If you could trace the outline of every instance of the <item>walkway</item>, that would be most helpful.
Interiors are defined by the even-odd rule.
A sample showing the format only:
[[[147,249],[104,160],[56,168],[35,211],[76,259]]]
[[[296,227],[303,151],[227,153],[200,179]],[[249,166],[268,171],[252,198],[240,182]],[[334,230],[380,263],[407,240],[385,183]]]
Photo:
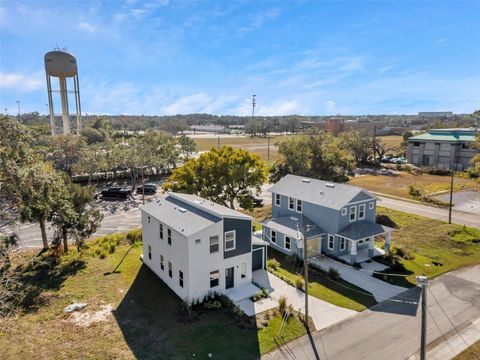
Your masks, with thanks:
[[[330,267],[336,269],[339,273],[342,279],[355,285],[371,293],[375,298],[377,302],[379,302],[388,299],[408,290],[408,289],[402,287],[391,285],[381,280],[374,278],[369,272],[356,269],[352,267],[335,261],[325,256],[310,259],[310,264],[319,268],[324,271],[328,271]]]
[[[270,298],[259,301],[254,303],[247,299],[237,303],[247,315],[251,315],[265,311],[274,308],[278,306],[278,299],[283,296],[287,299],[287,304],[291,304],[295,310],[300,310],[304,314],[305,306],[305,296],[303,292],[290,285],[276,276],[263,270],[258,270],[253,272],[253,281],[260,286],[270,290]],[[358,313],[352,310],[340,307],[329,303],[311,296],[309,296],[309,314],[313,321],[317,330],[321,330],[352,316]]]

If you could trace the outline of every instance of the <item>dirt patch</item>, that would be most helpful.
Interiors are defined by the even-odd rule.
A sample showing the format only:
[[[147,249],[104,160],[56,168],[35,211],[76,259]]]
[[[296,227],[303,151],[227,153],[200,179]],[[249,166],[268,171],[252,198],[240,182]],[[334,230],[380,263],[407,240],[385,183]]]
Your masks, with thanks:
[[[83,327],[87,327],[95,323],[106,321],[111,314],[114,308],[112,304],[109,304],[101,306],[100,310],[93,312],[86,312],[88,311],[80,312],[74,312],[71,316],[71,320],[75,325]]]

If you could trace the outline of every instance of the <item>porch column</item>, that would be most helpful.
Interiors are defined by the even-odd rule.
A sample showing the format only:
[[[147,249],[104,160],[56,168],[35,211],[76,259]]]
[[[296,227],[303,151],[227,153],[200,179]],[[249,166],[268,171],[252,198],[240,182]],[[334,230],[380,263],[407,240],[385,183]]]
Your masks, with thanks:
[[[350,249],[350,261],[352,264],[356,262],[357,248],[357,246],[356,241],[352,240],[350,240],[351,244]]]
[[[368,251],[368,257],[371,258],[374,256],[374,251],[375,237],[371,237],[369,242]]]
[[[390,253],[391,239],[391,233],[389,232],[387,232],[385,238],[384,249],[387,254]]]

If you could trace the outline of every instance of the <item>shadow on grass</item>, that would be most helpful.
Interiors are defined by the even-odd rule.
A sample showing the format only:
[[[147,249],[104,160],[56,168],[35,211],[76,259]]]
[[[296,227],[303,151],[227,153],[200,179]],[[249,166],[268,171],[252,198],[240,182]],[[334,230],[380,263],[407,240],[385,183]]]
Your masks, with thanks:
[[[260,355],[257,328],[240,328],[229,310],[223,309],[207,312],[200,312],[190,321],[185,321],[185,312],[182,312],[182,301],[146,266],[142,265],[128,291],[117,308],[113,313],[127,343],[134,355],[138,359],[166,359],[207,358],[210,352],[214,358],[229,359],[257,359]]]
[[[37,309],[44,302],[48,300],[42,297],[44,292],[51,291],[55,291],[59,290],[66,279],[74,275],[79,271],[85,268],[86,264],[84,260],[76,259],[69,262],[62,263],[58,263],[58,258],[51,256],[46,256],[42,257],[38,257],[26,267],[18,268],[17,271],[21,272],[20,278],[21,290],[25,292],[25,296],[20,305],[26,311],[32,311]]]

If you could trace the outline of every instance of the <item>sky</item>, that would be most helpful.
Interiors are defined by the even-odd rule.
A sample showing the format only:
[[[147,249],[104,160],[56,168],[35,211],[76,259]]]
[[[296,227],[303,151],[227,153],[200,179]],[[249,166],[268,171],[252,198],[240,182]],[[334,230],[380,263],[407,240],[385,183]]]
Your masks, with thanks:
[[[164,115],[199,113],[250,115],[252,93],[257,97],[256,116],[300,114],[308,115],[415,114],[420,111],[452,111],[456,113],[470,113],[480,107],[480,1],[210,1],[135,1],[10,1],[0,0],[0,112],[18,113],[17,100],[23,112],[47,112],[47,95],[43,55],[56,47],[65,48],[76,56],[79,72],[82,113]],[[59,99],[55,97],[56,113],[60,110]]]

